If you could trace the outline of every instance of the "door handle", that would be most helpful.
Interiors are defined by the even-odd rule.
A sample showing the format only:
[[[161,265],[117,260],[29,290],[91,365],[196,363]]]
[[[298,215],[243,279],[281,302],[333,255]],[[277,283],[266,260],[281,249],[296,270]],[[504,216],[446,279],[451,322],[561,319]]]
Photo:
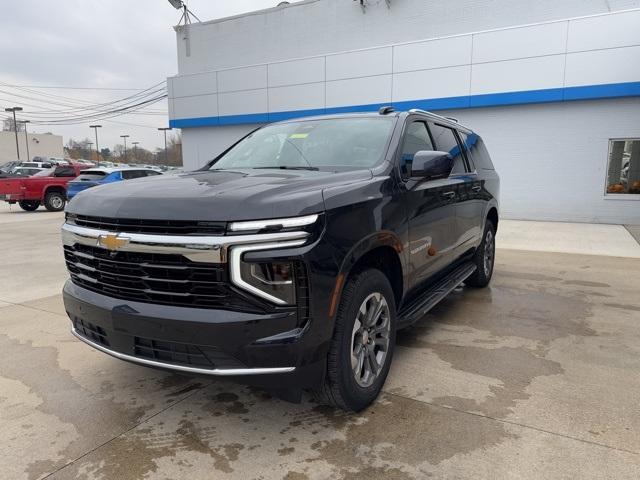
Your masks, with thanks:
[[[482,187],[480,185],[477,185],[473,186],[471,190],[475,193],[477,193],[481,191]]]
[[[444,197],[448,199],[452,199],[455,197],[456,193],[453,191],[447,191],[440,194]]]

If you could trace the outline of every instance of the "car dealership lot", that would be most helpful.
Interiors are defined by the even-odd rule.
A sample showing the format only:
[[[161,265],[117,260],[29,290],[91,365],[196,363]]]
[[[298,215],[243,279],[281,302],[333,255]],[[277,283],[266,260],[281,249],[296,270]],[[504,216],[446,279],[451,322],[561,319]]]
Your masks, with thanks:
[[[59,294],[66,277],[59,239],[60,213],[10,211],[3,204],[0,208],[0,425],[0,465],[4,478],[216,478],[424,478],[432,474],[435,478],[640,478],[640,295],[640,259],[634,257],[633,244],[622,245],[629,257],[620,257],[527,251],[525,240],[512,235],[498,251],[495,277],[489,289],[480,290],[459,289],[409,331],[399,333],[397,353],[383,395],[373,407],[355,416],[315,405],[307,395],[299,406],[274,399],[266,392],[228,382],[170,374],[117,361],[72,338]],[[504,222],[504,232],[514,230],[515,223]]]

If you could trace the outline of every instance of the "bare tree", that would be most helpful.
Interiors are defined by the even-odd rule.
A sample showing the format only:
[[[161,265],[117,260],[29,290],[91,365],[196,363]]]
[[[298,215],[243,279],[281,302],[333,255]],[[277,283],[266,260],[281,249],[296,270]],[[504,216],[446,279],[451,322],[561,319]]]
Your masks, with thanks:
[[[67,143],[65,149],[70,158],[75,159],[92,159],[95,155],[91,148],[91,140],[87,138],[83,139],[85,140],[77,141],[71,138]]]

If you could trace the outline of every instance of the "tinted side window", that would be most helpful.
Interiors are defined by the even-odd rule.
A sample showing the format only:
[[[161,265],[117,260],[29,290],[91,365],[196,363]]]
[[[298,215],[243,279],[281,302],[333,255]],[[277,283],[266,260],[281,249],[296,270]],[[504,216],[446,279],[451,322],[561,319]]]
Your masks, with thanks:
[[[70,167],[57,167],[54,173],[54,177],[75,177],[76,175],[74,168]]]
[[[435,142],[437,150],[447,152],[454,158],[454,165],[451,174],[453,175],[463,173],[467,171],[461,148],[452,129],[438,124],[430,123],[429,126]]]
[[[479,136],[475,133],[467,134],[462,132],[458,132],[465,152],[466,154],[469,165],[471,171],[475,171],[476,169],[475,165],[477,160],[475,157],[479,154],[477,148]]]
[[[162,173],[152,170],[147,170],[149,171],[145,171],[145,175],[148,176],[154,176],[159,175]]]
[[[427,129],[426,123],[419,121],[410,123],[407,127],[403,144],[402,153],[400,165],[402,177],[406,178],[410,176],[411,166],[415,153],[424,150],[434,150],[430,135]]]
[[[125,180],[139,178],[146,176],[144,171],[136,170],[126,170],[122,171],[122,178]]]

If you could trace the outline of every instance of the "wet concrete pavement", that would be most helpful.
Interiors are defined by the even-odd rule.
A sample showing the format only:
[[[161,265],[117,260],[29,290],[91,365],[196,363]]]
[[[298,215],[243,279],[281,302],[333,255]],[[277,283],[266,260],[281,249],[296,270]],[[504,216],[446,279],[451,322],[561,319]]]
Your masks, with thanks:
[[[99,479],[205,479],[514,478],[640,478],[640,259],[507,250],[498,250],[496,272],[491,287],[483,290],[459,289],[410,330],[400,332],[394,363],[383,394],[374,406],[355,416],[316,405],[308,395],[297,406],[271,397],[266,392],[225,381],[174,375],[124,363],[95,351],[71,337],[59,292],[66,277],[57,234],[62,215],[42,212],[9,217],[2,212],[0,223],[0,250],[3,256],[0,279],[0,465],[3,478]]]

